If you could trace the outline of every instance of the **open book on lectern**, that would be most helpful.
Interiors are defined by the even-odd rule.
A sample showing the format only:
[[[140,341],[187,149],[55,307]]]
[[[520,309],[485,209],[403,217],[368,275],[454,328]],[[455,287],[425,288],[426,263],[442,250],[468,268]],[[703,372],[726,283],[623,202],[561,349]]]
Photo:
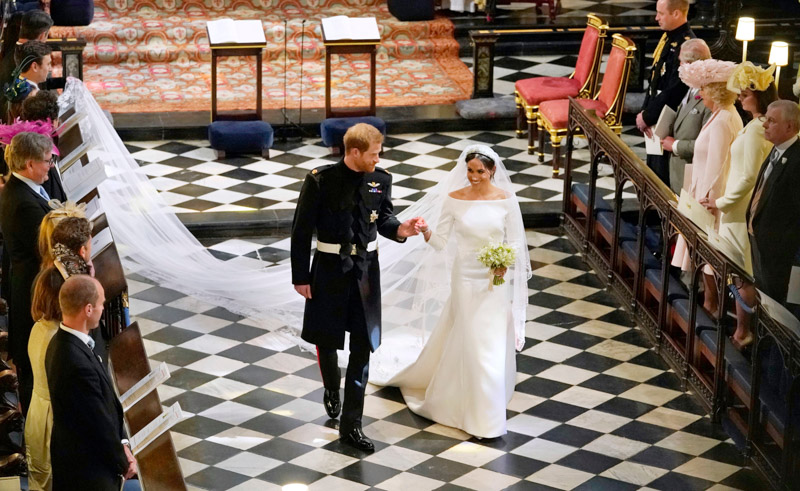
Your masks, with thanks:
[[[321,21],[325,41],[357,40],[380,40],[380,34],[375,17],[353,18],[341,15],[322,19]]]
[[[265,44],[266,40],[263,25],[261,20],[235,20],[227,18],[207,22],[207,30],[210,44],[214,45],[225,44]]]

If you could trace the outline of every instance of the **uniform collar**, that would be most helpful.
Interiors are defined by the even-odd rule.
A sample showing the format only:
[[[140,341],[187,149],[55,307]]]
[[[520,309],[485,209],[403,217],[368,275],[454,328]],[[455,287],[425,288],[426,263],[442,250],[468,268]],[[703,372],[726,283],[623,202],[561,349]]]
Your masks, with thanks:
[[[354,181],[363,178],[365,174],[364,173],[355,171],[348,167],[343,158],[339,164],[342,170],[342,172],[346,179],[350,179]]]
[[[680,35],[685,31],[687,30],[688,26],[688,22],[685,23],[672,30],[667,32],[668,37],[672,38]]]

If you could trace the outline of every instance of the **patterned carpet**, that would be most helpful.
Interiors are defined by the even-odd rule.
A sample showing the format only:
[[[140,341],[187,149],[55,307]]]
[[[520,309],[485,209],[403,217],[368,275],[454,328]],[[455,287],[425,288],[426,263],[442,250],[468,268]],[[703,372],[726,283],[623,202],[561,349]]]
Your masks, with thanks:
[[[337,421],[327,419],[322,404],[322,386],[314,355],[286,344],[285,338],[271,333],[276,326],[263,325],[129,275],[131,310],[141,326],[150,360],[169,364],[172,376],[158,390],[165,406],[178,401],[190,417],[176,426],[172,434],[187,483],[194,489],[251,491],[275,490],[289,482],[302,482],[321,490],[531,489],[634,490],[768,489],[751,469],[743,468],[743,458],[719,426],[712,423],[692,395],[682,392],[679,380],[660,359],[572,247],[556,230],[528,231],[533,276],[530,282],[526,349],[517,355],[517,387],[507,412],[509,433],[502,438],[481,440],[414,415],[406,407],[397,389],[369,386],[365,404],[364,430],[376,442],[375,454],[365,454],[338,443]],[[260,266],[288,260],[288,238],[213,241],[207,245],[217,258]]]
[[[224,17],[236,19],[262,19],[268,41],[264,56],[263,83],[264,108],[281,108],[284,102],[284,72],[287,78],[286,95],[289,107],[298,107],[302,88],[303,107],[324,107],[324,49],[319,18],[337,15],[362,16],[367,13],[378,20],[382,40],[377,56],[377,96],[379,105],[396,106],[450,103],[471,96],[472,76],[458,57],[459,46],[453,36],[454,26],[445,16],[438,15],[434,21],[400,22],[389,13],[385,0],[317,0],[305,2],[289,0],[216,0],[203,2],[194,0],[96,0],[94,21],[89,27],[53,28],[52,36],[84,36],[88,42],[85,52],[84,79],[102,107],[112,112],[151,112],[208,110],[210,106],[210,53],[205,25],[207,21]],[[247,109],[255,106],[255,64],[252,59],[225,58],[218,67],[219,109]],[[335,107],[368,106],[369,68],[368,57],[351,55],[334,61],[332,69]],[[300,49],[304,61],[301,81]],[[288,63],[285,58],[284,42],[288,51]]]

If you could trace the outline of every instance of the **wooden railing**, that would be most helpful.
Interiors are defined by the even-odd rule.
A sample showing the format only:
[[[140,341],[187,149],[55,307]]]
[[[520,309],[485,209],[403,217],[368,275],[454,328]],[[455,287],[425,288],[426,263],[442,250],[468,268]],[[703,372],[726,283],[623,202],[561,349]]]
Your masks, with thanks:
[[[798,448],[800,425],[800,332],[773,319],[760,305],[753,320],[756,341],[752,351],[739,352],[732,345],[728,335],[735,326],[735,301],[727,293],[730,284],[753,280],[745,271],[712,245],[704,232],[678,211],[676,197],[623,141],[594,114],[571,100],[564,181],[563,227],[569,239],[579,248],[585,259],[605,281],[609,289],[621,299],[654,347],[681,379],[684,387],[691,389],[716,421],[720,421],[742,450],[776,487],[788,489],[795,485],[800,474]],[[590,155],[590,175],[588,183],[573,182],[572,146],[575,133],[586,135]],[[679,235],[683,237],[690,252],[690,270],[682,276],[671,265],[673,247]],[[614,197],[603,198],[596,184],[599,162],[612,166],[615,185]],[[701,290],[705,266],[712,270],[715,287]],[[703,296],[714,294],[718,309],[710,313],[702,305]],[[623,192],[635,195],[623,208]]]

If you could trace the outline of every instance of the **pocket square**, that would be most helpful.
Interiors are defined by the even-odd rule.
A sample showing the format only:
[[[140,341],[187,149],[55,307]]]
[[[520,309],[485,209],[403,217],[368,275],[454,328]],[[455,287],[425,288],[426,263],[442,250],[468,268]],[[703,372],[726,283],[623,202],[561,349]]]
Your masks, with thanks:
[[[698,114],[699,112],[697,108],[693,108],[690,113],[691,114]]]

